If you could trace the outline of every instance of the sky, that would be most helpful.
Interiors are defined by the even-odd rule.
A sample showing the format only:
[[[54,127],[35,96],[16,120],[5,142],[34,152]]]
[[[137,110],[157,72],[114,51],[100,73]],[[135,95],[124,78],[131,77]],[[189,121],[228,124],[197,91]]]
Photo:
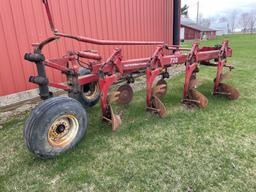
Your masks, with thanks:
[[[234,11],[235,10],[239,12],[256,10],[256,0],[181,0],[182,1],[182,5],[186,4],[189,5],[189,16],[190,18],[195,20],[196,19],[197,7],[197,2],[199,1],[199,13],[203,15],[204,18],[217,17],[225,16],[225,15]]]

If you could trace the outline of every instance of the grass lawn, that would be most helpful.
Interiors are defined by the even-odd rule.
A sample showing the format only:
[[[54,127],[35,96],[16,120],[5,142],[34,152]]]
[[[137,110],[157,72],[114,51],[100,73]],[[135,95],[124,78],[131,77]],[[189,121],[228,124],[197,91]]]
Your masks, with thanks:
[[[228,61],[237,68],[233,71],[233,78],[229,83],[240,89],[241,97],[236,101],[231,101],[211,95],[216,68],[202,67],[199,76],[204,80],[199,90],[209,98],[209,108],[202,110],[198,109],[188,110],[180,103],[182,96],[184,74],[180,75],[169,81],[168,92],[165,101],[168,111],[168,115],[165,119],[161,120],[145,112],[145,91],[137,92],[133,101],[129,106],[121,108],[125,114],[123,124],[120,131],[112,134],[110,127],[101,123],[99,106],[88,109],[89,125],[86,137],[72,150],[54,159],[48,160],[40,160],[28,152],[24,144],[22,134],[23,125],[26,117],[6,123],[0,131],[0,191],[200,191],[235,191],[256,192],[256,35],[232,35],[224,38],[229,38],[235,55]],[[204,41],[200,45],[213,45],[221,42],[223,38],[212,41]]]

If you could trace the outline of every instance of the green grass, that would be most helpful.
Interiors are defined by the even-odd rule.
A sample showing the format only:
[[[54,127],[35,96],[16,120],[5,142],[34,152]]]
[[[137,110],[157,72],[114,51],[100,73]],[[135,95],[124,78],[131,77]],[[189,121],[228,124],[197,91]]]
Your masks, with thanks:
[[[136,92],[134,101],[127,107],[117,108],[125,113],[123,124],[120,131],[112,134],[110,127],[101,123],[99,106],[88,110],[89,124],[87,135],[82,140],[74,149],[60,156],[50,160],[40,160],[28,152],[23,142],[22,131],[25,119],[12,121],[4,125],[0,132],[0,191],[187,191],[191,189],[195,191],[237,191],[256,192],[256,35],[234,35],[225,37],[229,39],[235,55],[229,60],[236,68],[233,73],[233,79],[229,83],[237,87],[241,93],[240,99],[236,101],[229,101],[224,98],[213,97],[211,93],[216,69],[207,67],[201,67],[200,76],[204,81],[199,90],[209,98],[209,105],[207,109],[203,110],[198,109],[188,110],[180,104],[182,93],[184,75],[180,75],[169,81],[168,94],[165,98],[165,102],[168,109],[168,115],[165,119],[161,120],[145,112],[145,91]],[[213,45],[221,42],[223,37],[216,40],[202,42],[201,45]]]

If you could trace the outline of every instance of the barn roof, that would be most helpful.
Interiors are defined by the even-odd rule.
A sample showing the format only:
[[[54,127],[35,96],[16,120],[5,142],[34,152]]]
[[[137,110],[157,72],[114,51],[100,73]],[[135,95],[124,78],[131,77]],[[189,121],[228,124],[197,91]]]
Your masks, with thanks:
[[[203,32],[215,31],[217,30],[213,29],[206,27],[200,25],[195,23],[194,21],[188,18],[184,17],[182,17],[181,20],[181,25],[185,27],[191,28],[195,30]]]
[[[206,27],[196,24],[181,24],[182,26],[194,29],[195,30],[202,32],[210,32],[215,31],[217,30]]]

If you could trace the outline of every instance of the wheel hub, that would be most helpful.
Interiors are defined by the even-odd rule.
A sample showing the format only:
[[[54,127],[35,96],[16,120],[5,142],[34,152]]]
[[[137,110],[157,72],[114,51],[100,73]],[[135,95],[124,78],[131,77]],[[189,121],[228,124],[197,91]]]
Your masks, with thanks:
[[[57,127],[56,132],[58,134],[62,134],[60,133],[64,132],[66,127],[65,126],[61,124],[62,125],[60,125]]]
[[[64,147],[72,142],[72,141],[75,137],[78,131],[79,125],[78,121],[76,117],[72,115],[65,115],[58,117],[51,125],[48,131],[48,143],[54,147]]]
[[[99,84],[97,83],[92,83],[89,85],[84,85],[83,88],[83,97],[84,97],[89,100],[92,100],[93,99],[98,95],[99,91]]]

